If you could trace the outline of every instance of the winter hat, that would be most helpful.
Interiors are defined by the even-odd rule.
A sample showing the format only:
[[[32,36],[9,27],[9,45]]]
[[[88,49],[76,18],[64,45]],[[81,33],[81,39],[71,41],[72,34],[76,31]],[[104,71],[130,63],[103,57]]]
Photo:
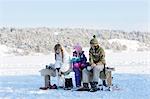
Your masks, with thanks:
[[[74,46],[75,51],[81,51],[82,49],[81,45],[78,43]]]
[[[91,38],[90,44],[98,44],[98,40],[97,40],[95,35],[94,35],[92,40]]]

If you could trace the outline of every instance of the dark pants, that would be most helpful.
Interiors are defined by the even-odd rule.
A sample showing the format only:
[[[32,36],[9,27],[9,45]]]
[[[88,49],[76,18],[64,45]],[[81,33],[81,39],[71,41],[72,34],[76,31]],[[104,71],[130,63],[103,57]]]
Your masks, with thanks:
[[[75,73],[75,79],[76,87],[82,86],[81,85],[81,81],[82,71],[78,68],[73,68],[73,69]]]

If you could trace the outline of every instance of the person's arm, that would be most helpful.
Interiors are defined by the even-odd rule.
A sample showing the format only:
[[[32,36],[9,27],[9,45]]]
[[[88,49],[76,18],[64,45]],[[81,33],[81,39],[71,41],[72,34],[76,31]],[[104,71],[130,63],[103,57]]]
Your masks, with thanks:
[[[93,59],[93,57],[91,51],[89,49],[89,61],[90,65],[94,64]]]
[[[105,53],[103,49],[102,47],[100,51],[102,51],[100,53],[102,54],[100,55],[102,64],[106,64],[105,57]]]
[[[85,64],[87,61],[87,59],[84,53],[83,56],[83,62],[81,62]]]
[[[64,52],[62,52],[62,63],[64,63]]]
[[[86,67],[87,58],[86,58],[85,54],[82,54],[83,56],[81,60],[81,66],[82,68]]]
[[[72,60],[72,63],[76,62],[76,56],[77,56],[75,52],[73,52],[73,56],[71,60]]]

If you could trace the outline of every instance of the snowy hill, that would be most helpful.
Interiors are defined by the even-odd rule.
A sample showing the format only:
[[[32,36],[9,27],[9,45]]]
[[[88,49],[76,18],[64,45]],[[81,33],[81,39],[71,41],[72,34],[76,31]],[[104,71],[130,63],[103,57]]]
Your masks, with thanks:
[[[140,42],[136,40],[132,40],[122,39],[111,39],[107,41],[112,45],[115,44],[116,43],[121,44],[119,45],[125,47],[125,51],[148,51],[149,49],[148,45],[147,47],[145,43]],[[116,45],[114,45],[114,46],[115,46]]]
[[[117,42],[121,44],[121,45],[125,45],[127,47],[127,51],[138,51],[136,50],[140,47],[139,43],[141,42],[133,40],[119,39],[110,39],[109,41],[110,43]]]
[[[49,28],[45,27],[33,28],[14,28],[2,27],[4,28],[0,28],[0,44],[5,45],[12,48],[21,49],[22,51],[21,53],[15,50],[15,52],[22,55],[23,54],[27,55],[31,53],[42,53],[47,54],[51,51],[53,50],[53,46],[58,42],[59,42],[64,46],[66,47],[69,52],[69,48],[73,46],[74,44],[79,43],[84,47],[90,47],[89,42],[93,35],[97,35],[95,36],[101,41],[99,42],[104,48],[109,49],[122,50],[126,50],[126,46],[121,46],[115,42],[111,44],[107,41],[115,39],[136,41],[140,42],[141,46],[141,47],[137,49],[140,51],[150,50],[150,33],[146,32],[141,32],[137,31],[127,32],[119,30],[109,30],[99,29],[101,30],[96,29],[92,29],[76,28]],[[143,46],[145,47],[147,48],[143,48]]]

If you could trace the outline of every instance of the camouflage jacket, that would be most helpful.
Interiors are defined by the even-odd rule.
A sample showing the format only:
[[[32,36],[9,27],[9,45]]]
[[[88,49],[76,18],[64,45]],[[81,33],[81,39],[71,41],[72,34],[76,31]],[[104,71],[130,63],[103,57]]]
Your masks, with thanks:
[[[99,64],[106,64],[105,61],[105,53],[102,47],[98,46],[96,49],[90,48],[89,53],[89,60],[90,64],[94,64],[92,63]]]

